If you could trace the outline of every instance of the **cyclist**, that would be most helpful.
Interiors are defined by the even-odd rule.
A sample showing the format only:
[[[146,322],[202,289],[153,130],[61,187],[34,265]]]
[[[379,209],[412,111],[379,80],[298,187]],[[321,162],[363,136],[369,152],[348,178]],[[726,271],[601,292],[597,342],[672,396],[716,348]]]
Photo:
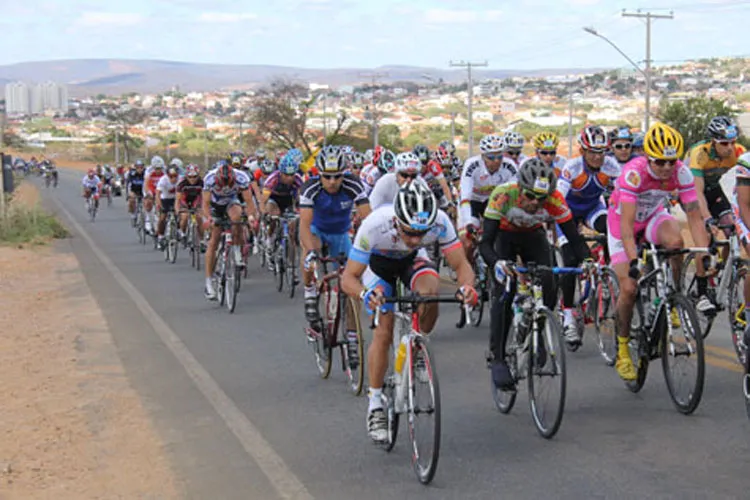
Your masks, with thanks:
[[[165,246],[164,235],[166,225],[167,215],[171,212],[175,211],[175,206],[176,190],[179,177],[178,170],[174,167],[169,167],[167,174],[161,177],[158,182],[156,188],[156,207],[159,214],[157,233],[159,248],[163,250]]]
[[[449,215],[453,216],[453,208],[455,204],[453,200],[451,190],[445,177],[443,168],[441,163],[437,158],[438,154],[450,169],[450,156],[447,151],[438,149],[435,154],[426,164],[422,161],[422,168],[421,175],[433,191],[439,204],[440,208],[448,211]]]
[[[643,148],[643,142],[645,134],[642,132],[638,132],[633,135],[632,151],[635,156],[642,156],[645,154]]]
[[[164,174],[165,165],[163,160],[159,155],[152,157],[149,168],[145,171],[145,187],[146,191],[144,200],[145,220],[145,228],[147,233],[152,234],[153,212],[154,200],[156,191],[156,187],[160,179]]]
[[[636,156],[633,151],[633,135],[628,126],[620,126],[610,131],[608,136],[609,138],[610,149],[609,156],[612,156],[622,166]]]
[[[183,239],[188,223],[189,210],[196,210],[196,228],[201,244],[201,252],[204,248],[203,237],[203,231],[200,211],[203,187],[203,179],[201,178],[198,166],[193,164],[188,164],[185,177],[180,179],[176,187],[175,210],[179,218],[179,224],[178,235],[179,239]]]
[[[397,193],[404,184],[419,177],[422,165],[418,157],[411,152],[397,154],[395,164],[395,172],[389,173],[380,178],[375,187],[370,194],[369,199],[370,205],[374,210],[383,205],[392,204]]]
[[[531,139],[536,152],[536,156],[544,162],[547,166],[551,166],[554,170],[557,177],[559,178],[563,165],[567,162],[566,158],[557,154],[557,149],[559,145],[559,137],[553,132],[540,132]]]
[[[719,182],[721,178],[726,172],[737,164],[737,160],[745,151],[744,147],[736,143],[739,133],[738,128],[732,120],[722,115],[711,119],[707,128],[708,140],[702,141],[693,146],[688,153],[686,162],[689,166],[695,179],[695,187],[702,216],[707,221],[716,221],[721,224],[729,224],[733,222],[731,206]],[[699,299],[695,307],[701,313],[712,312],[716,308],[707,295],[708,282],[702,267],[702,263],[696,262],[697,270],[697,284]]]
[[[607,135],[600,126],[589,125],[583,128],[578,139],[580,156],[568,160],[562,169],[557,188],[564,198],[573,216],[576,232],[579,223],[583,222],[589,228],[601,234],[607,234],[607,209],[602,199],[603,195],[612,189],[615,181],[622,171],[615,157],[605,156],[609,145]],[[573,275],[563,275],[560,280],[563,300],[563,325],[566,341],[570,347],[579,347],[581,340],[574,313],[575,292],[577,277]],[[557,241],[561,251],[564,265],[568,267],[576,267],[581,263],[558,226],[557,231]]]
[[[516,176],[517,172],[516,166],[512,161],[504,159],[503,152],[505,145],[502,137],[494,134],[490,134],[482,138],[479,144],[480,154],[468,159],[464,167],[460,183],[460,201],[458,221],[459,234],[468,257],[472,259],[474,247],[474,236],[480,225],[480,218],[484,212],[491,192],[496,186],[510,181]]]
[[[128,210],[133,220],[137,218],[136,207],[137,199],[143,199],[144,194],[143,190],[145,182],[144,162],[138,159],[134,164],[133,169],[128,174],[126,188],[128,192]]]
[[[747,227],[750,227],[750,153],[745,153],[740,156],[736,169],[736,184],[734,193],[733,204],[737,230],[748,253],[750,254],[750,232]],[[750,348],[750,308],[745,307],[745,314],[746,327],[743,336],[743,343],[746,348]],[[750,304],[750,279],[744,279],[744,304]]]
[[[511,130],[506,132],[503,136],[504,145],[503,156],[510,161],[517,167],[526,160],[527,157],[522,152],[525,142],[523,135],[517,132]]]
[[[88,200],[93,194],[95,202],[95,205],[98,210],[99,198],[99,191],[101,190],[102,182],[100,178],[96,175],[96,171],[93,169],[89,169],[82,180],[82,197],[84,197],[86,201],[85,208],[88,209]]]
[[[358,178],[345,171],[346,156],[337,146],[325,146],[316,158],[316,166],[321,175],[305,182],[300,191],[300,242],[302,249],[302,260],[305,307],[305,316],[312,328],[319,329],[320,320],[317,289],[313,283],[313,264],[321,254],[323,245],[327,247],[329,256],[347,256],[351,248],[351,240],[349,235],[352,211],[355,207],[358,215],[362,220],[370,214],[370,206],[361,183]],[[356,345],[349,345],[350,355],[359,352]],[[355,325],[349,325],[353,332]],[[354,336],[348,336],[356,338],[356,330]]]
[[[114,172],[109,164],[104,164],[101,169],[101,173],[97,174],[102,180],[102,193],[112,197],[112,181],[114,176]]]
[[[374,211],[364,220],[358,231],[343,274],[342,288],[350,297],[360,297],[369,313],[377,306],[386,311],[373,333],[373,340],[368,349],[369,401],[366,422],[369,436],[375,443],[387,440],[387,421],[383,410],[382,389],[388,362],[388,353],[393,337],[393,306],[384,305],[383,298],[394,294],[398,279],[411,290],[423,295],[436,295],[440,285],[439,277],[434,265],[427,259],[425,249],[438,241],[449,265],[456,271],[458,283],[465,302],[474,305],[477,300],[477,294],[473,287],[474,275],[447,214],[439,210],[433,193],[423,180],[416,179],[402,186],[391,205],[385,205]],[[437,304],[425,304],[419,308],[419,322],[421,331],[426,334],[433,330],[438,316]]]
[[[608,211],[608,245],[612,266],[618,278],[620,293],[617,300],[618,346],[616,369],[623,380],[635,380],[637,373],[628,350],[630,324],[637,291],[636,287],[638,255],[637,242],[642,239],[669,249],[683,248],[683,241],[679,224],[663,205],[673,191],[678,190],[680,201],[686,214],[693,239],[697,245],[706,247],[709,241],[701,214],[694,178],[689,168],[679,160],[683,152],[683,138],[677,130],[657,121],[649,128],[644,138],[644,149],[646,156],[639,157],[627,163],[616,183]],[[672,270],[677,288],[683,260],[678,256],[672,260]]]
[[[290,150],[289,154],[285,155],[280,162],[277,170],[268,176],[263,187],[261,205],[263,213],[272,216],[279,216],[294,208],[294,203],[298,196],[299,190],[303,183],[302,178],[299,173],[300,160],[301,156],[292,152],[297,150]],[[272,257],[275,235],[275,223],[271,222],[268,227],[266,246],[266,252],[269,269],[273,266]],[[295,228],[291,226],[290,231],[294,234]]]
[[[203,179],[202,212],[205,216],[203,220],[204,229],[211,227],[211,234],[206,254],[205,265],[205,297],[209,300],[216,300],[217,296],[211,277],[213,273],[216,260],[216,253],[221,235],[221,226],[217,223],[228,219],[236,223],[241,221],[243,212],[239,198],[240,192],[246,200],[251,196],[249,189],[250,179],[246,173],[235,169],[223,159],[217,168],[210,171]],[[232,224],[234,260],[238,265],[242,263],[242,254],[241,250],[242,232],[240,224]],[[215,220],[213,226],[211,226],[211,219]],[[254,214],[254,207],[250,210]],[[212,214],[210,219],[207,215]]]
[[[375,150],[372,164],[363,168],[361,172],[361,180],[368,196],[380,178],[387,173],[392,171],[395,166],[395,153],[378,146]]]
[[[179,158],[176,157],[171,159],[169,163],[169,167],[172,167],[176,169],[178,174],[178,177],[183,177],[185,173],[185,170],[183,161]]]
[[[365,161],[364,155],[360,152],[354,151],[352,154],[351,161],[350,170],[353,175],[359,180]]]
[[[567,237],[577,258],[582,260],[589,256],[588,247],[577,232],[571,213],[562,194],[556,190],[557,180],[552,167],[546,165],[541,159],[533,157],[526,160],[521,166],[516,181],[496,186],[492,193],[484,215],[483,233],[480,244],[481,255],[491,270],[499,266],[495,273],[507,273],[500,261],[514,261],[519,257],[524,263],[533,262],[540,265],[552,266],[550,246],[544,226],[547,222],[555,221]],[[513,378],[505,361],[505,345],[512,318],[512,308],[515,286],[506,297],[500,283],[496,284],[490,319],[490,364],[493,382],[498,389],[509,390],[514,386]],[[545,305],[553,310],[557,292],[552,275],[545,273],[542,285]]]

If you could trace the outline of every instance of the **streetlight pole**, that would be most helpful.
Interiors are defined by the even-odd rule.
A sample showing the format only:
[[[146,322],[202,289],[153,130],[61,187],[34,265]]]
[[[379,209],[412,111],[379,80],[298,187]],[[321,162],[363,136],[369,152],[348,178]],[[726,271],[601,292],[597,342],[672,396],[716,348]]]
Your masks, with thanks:
[[[452,67],[464,67],[467,69],[468,79],[468,101],[467,105],[468,111],[468,121],[469,133],[468,137],[469,157],[473,156],[473,147],[474,143],[473,136],[473,112],[472,108],[473,104],[473,92],[472,71],[472,67],[487,67],[488,65],[486,60],[480,63],[476,62],[468,62],[463,60],[456,62],[450,61],[449,64]]]

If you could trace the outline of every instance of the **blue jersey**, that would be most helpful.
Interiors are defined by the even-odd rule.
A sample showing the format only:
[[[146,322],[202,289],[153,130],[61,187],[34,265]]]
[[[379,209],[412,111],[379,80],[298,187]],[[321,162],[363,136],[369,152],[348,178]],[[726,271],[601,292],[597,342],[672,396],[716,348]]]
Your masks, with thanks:
[[[620,164],[612,157],[605,157],[601,169],[594,170],[587,166],[581,156],[568,160],[562,168],[557,188],[563,195],[574,217],[585,217],[588,213],[602,205],[601,196],[607,190],[611,190],[614,186],[614,182],[620,174]]]
[[[323,187],[321,177],[314,177],[304,183],[300,191],[300,208],[313,208],[313,218],[312,225],[323,233],[340,234],[348,232],[351,224],[351,214],[353,207],[361,205],[368,202],[362,183],[352,175],[347,173],[338,192],[334,194],[328,193]]]

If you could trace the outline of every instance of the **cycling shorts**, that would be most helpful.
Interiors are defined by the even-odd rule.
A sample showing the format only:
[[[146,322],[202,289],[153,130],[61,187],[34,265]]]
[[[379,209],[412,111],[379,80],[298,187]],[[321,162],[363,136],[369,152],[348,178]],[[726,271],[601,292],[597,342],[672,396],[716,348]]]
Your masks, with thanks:
[[[327,247],[329,256],[336,257],[342,255],[347,257],[352,247],[352,242],[348,232],[339,234],[327,233],[320,231],[315,225],[311,225],[311,230],[312,234],[320,239],[322,245]]]
[[[269,197],[268,202],[273,203],[277,206],[282,214],[293,207],[293,198],[290,196],[281,196],[273,194]]]
[[[620,238],[620,217],[616,212],[616,208],[610,207],[608,211],[608,248],[610,255],[612,265],[628,262],[623,242]],[[634,223],[634,233],[636,236],[636,242],[642,238],[651,243],[655,244],[659,244],[658,237],[658,230],[662,223],[675,219],[666,209],[662,207],[652,214],[646,221]]]
[[[161,213],[166,214],[167,214],[172,211],[174,211],[175,199],[176,198],[172,198],[166,199],[162,198],[160,206],[161,206]]]
[[[732,208],[720,184],[708,187],[704,190],[704,194],[707,204],[710,213],[717,221],[725,215],[732,213]]]
[[[575,213],[573,214],[576,225],[579,221],[583,221],[586,226],[591,229],[594,229],[595,221],[602,216],[607,217],[607,209],[600,199],[592,208],[585,212],[581,213]],[[567,237],[562,232],[558,224],[556,226],[557,240],[558,248],[568,243]]]
[[[399,279],[411,290],[420,276],[432,275],[439,279],[439,275],[433,263],[429,261],[425,250],[421,249],[402,259],[393,259],[371,253],[369,264],[362,277],[362,282],[368,290],[381,285],[384,297],[390,297],[394,295],[397,283]],[[394,304],[385,304],[382,309],[389,312],[394,310]],[[369,315],[373,313],[369,309],[365,308]]]
[[[239,205],[241,204],[238,198],[234,196],[228,203],[224,204],[216,204],[212,202],[210,203],[211,211],[211,215],[214,221],[218,221],[226,219],[228,216],[227,212],[228,208],[234,205]]]

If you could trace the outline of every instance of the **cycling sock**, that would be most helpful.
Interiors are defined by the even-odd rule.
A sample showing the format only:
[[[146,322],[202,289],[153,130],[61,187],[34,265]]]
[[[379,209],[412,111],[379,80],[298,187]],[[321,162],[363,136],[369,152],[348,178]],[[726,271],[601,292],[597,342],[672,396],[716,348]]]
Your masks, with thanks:
[[[369,398],[368,413],[376,409],[383,409],[382,396],[382,388],[377,388],[377,389],[370,387],[369,390]]]
[[[564,319],[564,323],[565,325],[573,323],[574,319],[573,310],[573,308],[565,308],[563,309]]]
[[[206,288],[210,287],[212,284],[212,279],[210,277],[206,277],[208,278],[205,278]]]

